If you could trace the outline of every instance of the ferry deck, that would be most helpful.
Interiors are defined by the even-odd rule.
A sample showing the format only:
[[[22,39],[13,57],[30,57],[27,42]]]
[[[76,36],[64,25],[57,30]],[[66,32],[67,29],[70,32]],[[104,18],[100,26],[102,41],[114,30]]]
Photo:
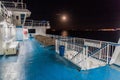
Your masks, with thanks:
[[[117,43],[103,41],[99,41],[87,39],[77,38],[68,38],[70,37],[63,38],[60,36],[50,35],[46,34],[46,30],[50,28],[50,24],[49,21],[45,21],[27,20],[27,19],[31,14],[31,12],[26,8],[26,4],[25,4],[21,2],[14,2],[0,1],[0,80],[119,80],[120,78],[120,59],[119,61],[120,53],[120,41]],[[60,56],[61,52],[59,47],[62,45],[64,47],[64,51],[62,51],[62,55],[64,52],[64,55]],[[34,31],[29,31],[32,30]]]

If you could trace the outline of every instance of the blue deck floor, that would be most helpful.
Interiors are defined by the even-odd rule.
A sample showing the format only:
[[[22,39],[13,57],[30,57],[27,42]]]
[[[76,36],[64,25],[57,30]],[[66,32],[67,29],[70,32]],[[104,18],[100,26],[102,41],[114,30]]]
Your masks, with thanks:
[[[67,65],[69,64],[65,61],[64,63],[56,57],[54,50],[50,49],[50,47],[45,48],[41,45],[35,39],[31,39],[31,40],[24,41],[24,43],[21,43],[20,47],[20,51],[18,56],[7,56],[9,57],[4,56],[0,57],[0,80],[120,80],[120,72],[114,69],[113,69],[109,66],[101,67],[99,68],[86,71],[79,71],[70,66]]]

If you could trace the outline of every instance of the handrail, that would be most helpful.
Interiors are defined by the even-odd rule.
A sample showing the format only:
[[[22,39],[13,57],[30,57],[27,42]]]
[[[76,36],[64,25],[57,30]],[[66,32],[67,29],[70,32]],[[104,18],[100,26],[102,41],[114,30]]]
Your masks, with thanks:
[[[25,3],[17,2],[4,1],[1,2],[6,6],[4,7],[11,8],[22,9],[26,9],[26,4]]]
[[[100,40],[94,40],[81,38],[73,37],[64,37],[56,35],[48,35],[46,36],[54,38],[61,41],[62,41],[61,44],[62,42],[68,43],[67,44],[67,47],[71,46],[73,47],[69,50],[74,50],[75,46],[78,46],[83,48],[86,47],[85,49],[87,50],[84,50],[88,52],[85,52],[85,54],[88,58],[91,57],[95,58],[99,60],[101,60],[107,63],[108,65],[110,61],[114,52],[116,46],[120,46],[120,44],[118,43],[104,41],[100,41],[101,47],[99,48],[90,46],[84,45],[84,41],[87,40],[98,42],[100,42],[98,41]],[[57,44],[58,44],[57,47],[58,47],[58,45],[61,43],[56,43]],[[72,44],[70,45],[68,45],[68,44]],[[74,55],[75,56],[78,54]],[[57,48],[55,48],[57,49],[59,49]],[[78,50],[77,52],[79,52]]]
[[[101,50],[107,47],[107,45],[103,46],[103,47],[98,49],[93,52],[91,52],[89,53],[88,51],[88,56],[93,56],[94,55]]]
[[[74,56],[73,56],[71,60],[73,59],[83,51],[82,49],[80,52],[79,52]]]
[[[45,26],[47,27],[51,25],[50,24],[49,21],[43,21],[31,20],[26,20],[25,22],[25,26],[33,26],[31,27],[38,26],[42,26],[40,27]]]
[[[5,4],[2,4],[1,0],[0,3],[0,7],[1,15],[5,18],[11,17],[10,16],[8,12],[8,11],[4,5]]]
[[[98,42],[110,44],[110,43],[113,44],[118,44],[118,43],[106,41],[102,41],[98,40],[88,39],[76,37],[67,36],[66,38],[68,39],[72,38],[72,39],[76,38],[75,39],[88,40]],[[48,36],[55,38],[62,38],[62,36],[58,35],[54,35],[48,34]],[[64,38],[65,38],[65,37],[64,36]],[[120,45],[120,44],[119,43],[119,45]]]

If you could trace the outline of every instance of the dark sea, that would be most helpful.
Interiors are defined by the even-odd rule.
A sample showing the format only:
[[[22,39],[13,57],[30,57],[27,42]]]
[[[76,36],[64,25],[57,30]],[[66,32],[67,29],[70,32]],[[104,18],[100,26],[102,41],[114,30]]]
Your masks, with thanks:
[[[84,38],[98,40],[107,41],[114,42],[118,42],[120,35],[120,31],[68,31],[69,35],[69,36],[74,37]],[[59,35],[61,34],[61,30],[57,30],[59,31],[47,31],[48,34],[52,34]]]

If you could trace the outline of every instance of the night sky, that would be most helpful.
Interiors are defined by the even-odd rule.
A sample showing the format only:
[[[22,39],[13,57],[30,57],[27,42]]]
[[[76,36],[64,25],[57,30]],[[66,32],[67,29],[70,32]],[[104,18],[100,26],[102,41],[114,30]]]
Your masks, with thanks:
[[[32,19],[41,20],[49,20],[51,24],[51,27],[57,29],[76,29],[74,30],[81,29],[96,28],[113,27],[119,27],[120,21],[120,0],[26,0],[27,6],[28,8],[32,13],[30,18]],[[60,19],[60,15],[62,15],[63,14],[67,14],[68,16],[69,17],[67,22],[65,23],[61,22]]]

